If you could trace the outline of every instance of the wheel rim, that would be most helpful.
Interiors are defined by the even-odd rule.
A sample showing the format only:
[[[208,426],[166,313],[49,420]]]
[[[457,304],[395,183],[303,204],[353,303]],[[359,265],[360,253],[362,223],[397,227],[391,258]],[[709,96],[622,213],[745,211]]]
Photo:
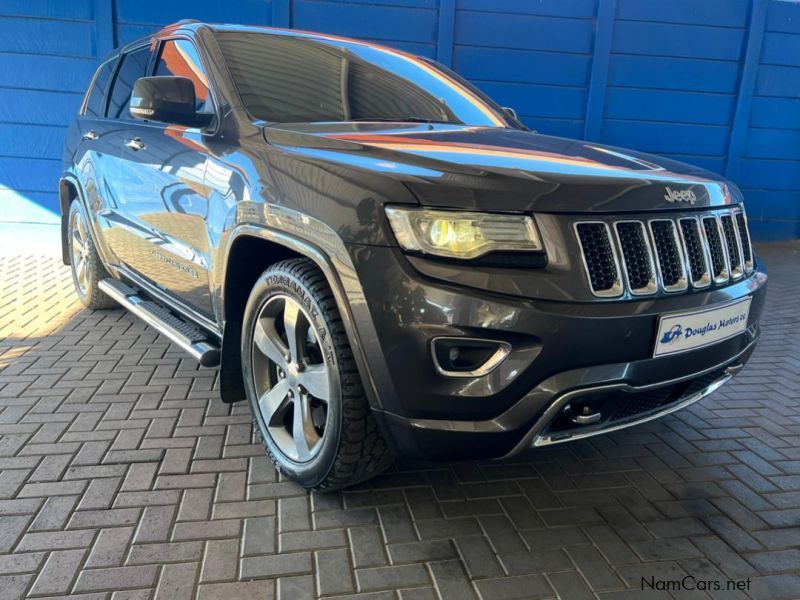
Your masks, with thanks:
[[[70,229],[71,233],[71,253],[73,272],[76,285],[82,295],[85,295],[88,285],[87,277],[88,273],[89,241],[88,230],[85,222],[82,216],[79,212],[75,211],[72,216]]]
[[[256,321],[252,344],[252,369],[260,414],[268,433],[283,454],[295,462],[308,462],[319,452],[325,435],[331,398],[330,367],[322,349],[318,335],[306,310],[296,300],[286,295],[280,294],[271,297],[263,307]]]

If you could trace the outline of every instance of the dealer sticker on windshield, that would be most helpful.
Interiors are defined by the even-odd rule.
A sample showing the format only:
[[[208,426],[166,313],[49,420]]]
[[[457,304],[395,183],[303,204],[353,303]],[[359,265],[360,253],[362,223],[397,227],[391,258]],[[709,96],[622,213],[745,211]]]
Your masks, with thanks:
[[[685,352],[716,343],[744,332],[747,326],[749,310],[752,298],[748,297],[731,304],[716,308],[712,308],[686,313],[667,315],[660,318],[654,353],[656,357]]]

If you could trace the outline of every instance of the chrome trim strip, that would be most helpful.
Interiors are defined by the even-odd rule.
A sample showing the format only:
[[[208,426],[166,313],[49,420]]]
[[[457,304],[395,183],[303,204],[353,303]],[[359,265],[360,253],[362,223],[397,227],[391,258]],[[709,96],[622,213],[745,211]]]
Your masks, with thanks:
[[[433,362],[436,369],[440,374],[447,377],[462,378],[469,378],[482,377],[489,374],[495,369],[511,354],[512,345],[504,341],[482,338],[465,337],[455,336],[438,336],[431,339],[431,349]],[[495,352],[480,366],[476,369],[469,371],[452,371],[443,368],[439,362],[435,349],[435,342],[438,340],[445,340],[468,341],[474,341],[492,343],[498,346]]]
[[[653,252],[649,240],[646,227],[643,221],[637,220],[623,220],[614,222],[614,230],[616,235],[616,239],[623,268],[623,271],[627,287],[633,295],[650,295],[658,292],[658,286],[656,268],[653,256]],[[646,287],[635,289],[631,287],[628,275],[628,269],[619,231],[619,224],[632,223],[638,225],[641,229],[642,237],[648,259],[651,272],[651,278]]]
[[[510,458],[531,447],[534,439],[552,420],[561,410],[558,399],[552,400],[560,393],[565,394],[569,392],[552,392],[554,380],[551,378],[539,384],[533,391],[543,391],[548,398],[546,410],[522,438],[503,458]],[[741,357],[752,351],[758,339],[752,339],[747,346],[734,355],[717,364],[693,373],[654,383],[641,386],[634,386],[624,383],[599,383],[591,387],[617,387],[623,389],[635,389],[640,391],[674,384],[691,379],[697,378],[727,366],[734,373],[742,369],[744,364],[740,362]],[[503,421],[503,417],[509,414],[513,414],[521,403],[516,403],[499,417],[489,421],[468,422],[462,430],[475,431],[498,431],[497,423]],[[415,426],[425,427],[422,421],[414,421]],[[478,425],[489,425],[482,428]],[[622,370],[623,376],[627,368]],[[627,367],[630,363],[623,363]]]
[[[732,270],[730,256],[727,242],[727,238],[725,234],[721,219],[719,214],[715,214],[714,217],[716,221],[723,251],[728,279],[732,279]]]
[[[550,436],[537,434],[530,447],[541,447],[588,438],[598,435],[602,435],[655,420],[684,408],[698,401],[717,390],[729,380],[741,369],[741,364],[734,367],[729,367],[724,375],[701,390],[674,403],[659,411],[649,413],[642,418],[629,420],[607,427],[602,427],[583,433],[577,433],[570,435],[566,435],[562,438],[554,439]],[[562,409],[574,396],[605,389],[618,389],[626,386],[600,386],[595,388],[586,388],[565,394],[554,406]],[[635,390],[641,390],[651,386],[647,386],[643,388],[631,388]]]
[[[685,291],[688,287],[688,281],[686,265],[686,259],[684,255],[680,238],[678,236],[676,224],[672,219],[650,219],[648,225],[654,254],[658,268],[658,276],[659,284],[664,291],[672,293]],[[671,228],[681,270],[681,275],[676,283],[668,286],[664,283],[662,266],[661,265],[654,231],[653,230],[653,223],[664,222],[669,224]]]
[[[581,252],[581,257],[591,293],[597,297],[606,298],[617,297],[621,296],[623,292],[622,277],[622,272],[613,237],[608,223],[601,221],[580,221],[573,223],[573,227]],[[591,273],[586,258],[586,253],[582,243],[578,228],[579,225],[593,225],[591,224],[601,225],[605,228],[607,239],[610,247],[616,270],[617,276],[613,286],[607,290],[595,291],[592,284],[591,277]]]
[[[739,257],[739,265],[736,269],[732,268],[732,264],[729,259],[730,272],[731,272],[731,280],[736,281],[740,279],[744,276],[744,262],[741,243],[738,231],[738,225],[736,222],[732,211],[729,211],[720,215],[720,225],[725,217],[729,218],[731,222],[731,227],[733,231],[735,244]],[[727,234],[725,234],[725,239],[727,244]],[[724,233],[724,224],[722,227]]]
[[[723,264],[723,270],[719,275],[713,274],[712,276],[714,284],[720,284],[727,283],[730,278],[730,268],[727,249],[727,245],[725,241],[724,233],[722,230],[721,224],[717,216],[712,214],[702,218],[703,225],[706,221],[712,221],[716,227],[720,242],[720,246],[722,254]],[[705,225],[703,227],[703,234],[706,238],[710,254],[710,241],[707,237]],[[711,268],[714,268],[712,263]]]
[[[146,310],[141,306],[144,301],[139,295],[126,295],[116,288],[106,280],[101,280],[97,285],[103,292],[139,318],[165,336],[178,346],[189,354],[203,366],[216,366],[219,362],[219,348],[207,342],[193,342]]]
[[[689,280],[695,289],[702,289],[708,287],[711,283],[711,269],[714,267],[711,265],[710,252],[705,237],[702,231],[702,227],[697,217],[686,217],[677,219],[677,228],[683,244],[684,255],[686,259],[686,268]],[[691,263],[688,244],[681,225],[685,220],[693,223],[699,239],[705,265],[705,267],[702,278],[696,281],[692,279],[692,274]]]
[[[751,274],[754,270],[755,258],[753,249],[751,236],[749,228],[749,224],[744,206],[741,205],[732,211],[737,232],[740,236],[737,216],[741,214],[744,222],[744,226],[748,237],[748,246],[750,259],[746,262],[743,255],[742,258],[746,274]],[[740,248],[744,249],[743,241]]]

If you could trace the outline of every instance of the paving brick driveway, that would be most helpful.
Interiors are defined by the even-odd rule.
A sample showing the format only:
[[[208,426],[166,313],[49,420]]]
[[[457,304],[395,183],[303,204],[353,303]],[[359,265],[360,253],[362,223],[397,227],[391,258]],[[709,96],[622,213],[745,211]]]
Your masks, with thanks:
[[[278,477],[255,442],[246,405],[225,406],[215,398],[215,370],[202,370],[142,323],[121,310],[92,313],[82,310],[73,295],[68,271],[53,258],[0,257],[0,598],[74,595],[83,598],[167,599],[307,598],[355,595],[369,599],[485,598],[707,598],[705,591],[641,591],[641,577],[679,579],[689,574],[700,580],[751,580],[749,595],[758,598],[800,598],[800,361],[797,350],[800,314],[800,243],[762,247],[771,268],[771,288],[761,344],[747,369],[732,384],[695,406],[659,422],[598,439],[528,454],[510,463],[404,464],[366,485],[340,494],[310,494]],[[747,596],[722,590],[709,596],[726,599]]]

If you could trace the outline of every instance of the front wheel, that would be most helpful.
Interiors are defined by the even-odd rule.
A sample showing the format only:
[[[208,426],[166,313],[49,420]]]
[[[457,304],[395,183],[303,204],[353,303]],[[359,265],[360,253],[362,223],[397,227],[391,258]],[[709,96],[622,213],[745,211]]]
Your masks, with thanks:
[[[293,259],[277,263],[264,272],[255,284],[248,301],[243,324],[242,361],[247,394],[256,425],[269,455],[278,469],[305,487],[320,490],[332,490],[352,485],[378,474],[391,462],[390,453],[370,410],[335,300],[324,276],[309,259]]]

